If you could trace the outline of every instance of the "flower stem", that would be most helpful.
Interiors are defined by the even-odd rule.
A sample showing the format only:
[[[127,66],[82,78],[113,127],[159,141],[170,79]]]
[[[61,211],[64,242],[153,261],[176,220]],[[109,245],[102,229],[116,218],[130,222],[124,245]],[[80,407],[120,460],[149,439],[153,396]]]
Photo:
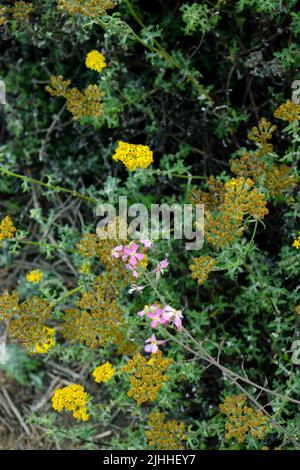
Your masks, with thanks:
[[[95,204],[97,203],[97,200],[91,197],[82,194],[74,190],[57,185],[49,184],[39,180],[23,175],[13,172],[3,167],[0,167],[0,172],[1,174],[10,176],[19,179],[23,181],[30,182],[34,184],[37,184],[48,189],[55,191],[59,191],[70,194],[77,198],[79,198],[87,202]]]
[[[18,242],[23,244],[26,245],[42,247],[47,247],[54,248],[58,250],[62,250],[71,253],[78,253],[78,251],[74,249],[60,247],[59,245],[55,244],[48,243],[44,242],[40,242],[28,240],[19,240],[17,239]]]

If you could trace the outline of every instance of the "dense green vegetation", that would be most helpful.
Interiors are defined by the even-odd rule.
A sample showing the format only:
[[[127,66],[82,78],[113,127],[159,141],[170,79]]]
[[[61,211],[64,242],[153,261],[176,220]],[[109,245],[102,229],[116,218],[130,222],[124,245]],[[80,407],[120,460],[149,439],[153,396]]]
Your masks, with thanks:
[[[14,444],[7,437],[11,430],[3,428],[3,448],[38,448],[34,436],[38,428],[49,448],[130,449],[299,449],[300,357],[299,223],[300,87],[300,17],[296,0],[214,0],[210,1],[138,0],[34,0],[30,2],[0,1],[0,78],[6,89],[6,104],[0,105],[0,321],[0,336],[6,344],[7,362],[0,369],[1,381],[18,390],[15,400],[31,439]],[[204,204],[205,222],[204,247],[195,251],[186,250],[185,240],[157,239],[150,248],[137,244],[143,259],[137,260],[137,277],[113,251],[119,245],[133,249],[129,240],[102,240],[96,236],[97,206],[108,202],[118,208],[119,196],[128,196],[128,205],[143,204],[150,210],[151,204]],[[134,144],[130,151],[141,153],[141,163],[130,169],[126,146],[119,151],[121,162],[114,159],[119,142]],[[160,352],[143,350],[154,332]],[[127,293],[132,284],[147,286],[140,292]],[[154,314],[160,318],[159,325],[151,326]],[[168,259],[165,268],[156,264]]]

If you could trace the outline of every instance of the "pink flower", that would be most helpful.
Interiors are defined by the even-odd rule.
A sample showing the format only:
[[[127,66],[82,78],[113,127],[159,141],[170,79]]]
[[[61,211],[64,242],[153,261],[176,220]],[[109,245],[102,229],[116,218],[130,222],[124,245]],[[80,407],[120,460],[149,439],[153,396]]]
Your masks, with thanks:
[[[152,318],[151,326],[152,328],[156,328],[158,324],[165,324],[166,322],[165,318],[163,316],[163,310],[160,308],[156,306],[155,305],[155,309],[151,309],[147,314],[147,315],[151,320]]]
[[[122,253],[123,249],[123,245],[120,245],[114,248],[113,249],[111,253],[114,258],[119,258]]]
[[[152,306],[149,307],[148,305],[145,305],[143,310],[138,312],[137,315],[141,317],[145,316],[145,314],[146,316],[149,310]]]
[[[133,292],[137,292],[141,293],[145,287],[145,286],[141,285],[143,286],[138,286],[134,284],[131,284],[131,286],[129,290],[128,291],[129,294],[132,294]]]
[[[178,331],[178,332],[182,332],[182,323],[183,315],[181,310],[177,310],[172,307],[168,304],[163,310],[163,318],[164,318],[166,322],[168,322],[172,321],[172,324],[176,326]]]
[[[163,344],[167,341],[163,340],[157,340],[155,335],[153,334],[152,336],[145,341],[146,345],[145,348],[145,352],[151,353],[153,354],[157,353],[158,349],[158,345]]]
[[[164,270],[167,268],[169,263],[167,259],[165,259],[163,260],[157,264],[157,266],[154,271],[156,273],[156,277],[158,280],[163,273],[164,275]]]
[[[122,261],[127,261],[129,257],[129,264],[134,267],[137,263],[143,259],[144,259],[145,255],[141,253],[138,253],[138,249],[139,247],[137,243],[134,242],[124,247],[123,252]]]
[[[163,316],[163,310],[157,305],[152,305],[148,306],[147,304],[142,311],[138,312],[138,315],[141,317],[145,316],[145,315],[152,320],[151,325],[152,328],[156,328],[159,323],[164,325],[167,321]]]
[[[145,248],[149,248],[151,247],[153,243],[150,240],[146,239],[140,239],[140,241],[144,246]]]
[[[134,266],[131,265],[131,264],[127,264],[125,265],[126,269],[127,269],[131,271],[132,271],[132,273],[135,278],[138,278],[139,277],[139,273],[135,270]]]

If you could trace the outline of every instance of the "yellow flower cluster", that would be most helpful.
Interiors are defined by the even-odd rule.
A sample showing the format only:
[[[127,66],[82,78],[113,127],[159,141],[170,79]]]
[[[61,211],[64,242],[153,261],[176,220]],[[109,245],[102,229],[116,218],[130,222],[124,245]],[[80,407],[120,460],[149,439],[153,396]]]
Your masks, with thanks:
[[[40,283],[43,277],[43,272],[42,272],[38,270],[31,270],[26,276],[26,280],[31,283],[36,283],[36,284]]]
[[[240,395],[227,396],[222,404],[219,405],[220,411],[227,415],[228,419],[225,425],[225,428],[227,432],[225,436],[226,440],[233,438],[235,438],[239,444],[244,442],[247,434],[251,433],[251,436],[259,439],[263,438],[267,431],[267,425],[270,419],[260,410],[255,410],[251,407],[247,406],[246,401],[246,397],[240,394]]]
[[[117,217],[111,221],[103,228],[97,228],[97,234],[86,234],[82,240],[77,244],[77,248],[82,255],[88,258],[91,257],[96,257],[106,269],[120,270],[123,276],[127,272],[126,268],[120,265],[117,260],[113,259],[111,255],[113,248],[121,244],[128,244],[129,242],[127,235],[127,226],[122,219]],[[123,232],[125,237],[123,239]],[[128,280],[129,282],[130,277],[129,275]]]
[[[8,291],[4,291],[0,297],[0,321],[7,320],[11,320],[15,315],[19,314],[19,298],[18,293],[14,290],[11,295]]]
[[[156,354],[152,354],[150,359],[148,360],[139,353],[136,353],[134,357],[128,362],[127,366],[123,366],[123,371],[130,374],[130,381],[131,387],[127,394],[128,396],[132,398],[140,405],[148,400],[153,401],[155,400],[164,383],[170,379],[165,373],[172,362],[171,358],[164,359],[161,351],[159,350]]]
[[[13,238],[16,231],[16,229],[13,224],[12,220],[10,216],[7,216],[1,221],[0,226],[0,248],[4,239],[11,239]]]
[[[237,179],[233,178],[224,185],[221,203],[215,210],[205,210],[206,228],[206,237],[208,242],[216,249],[222,248],[227,245],[234,242],[237,238],[242,236],[244,229],[244,220],[245,216],[249,215],[255,219],[263,219],[268,212],[265,196],[257,191],[252,180],[241,177]]]
[[[34,8],[32,4],[27,2],[21,1],[16,1],[12,7],[11,12],[12,10],[12,13],[13,19],[19,22],[29,21],[29,14],[33,12]]]
[[[44,328],[43,335],[43,339],[39,340],[35,345],[35,353],[38,354],[46,354],[50,348],[52,348],[55,344],[55,330],[54,328],[50,328],[45,326]]]
[[[0,6],[0,26],[4,26],[8,22],[8,18],[7,16],[9,8],[7,6],[1,5]]]
[[[111,256],[112,249],[116,246],[127,241],[117,238],[111,239],[108,235],[111,231],[115,232],[112,227],[115,225],[117,235],[119,232],[120,222],[118,218],[101,230],[102,235],[90,234],[86,234],[77,246],[80,253],[87,258],[97,258],[104,268],[103,272],[96,278],[93,284],[93,289],[83,294],[81,299],[77,303],[77,308],[67,310],[64,317],[64,321],[62,325],[62,332],[65,338],[73,342],[79,342],[93,349],[99,348],[99,346],[110,342],[118,346],[118,353],[132,353],[136,346],[127,338],[126,327],[123,310],[120,305],[119,298],[123,286],[130,284],[132,275],[126,268],[124,263],[120,263]]]
[[[45,89],[53,96],[61,96],[65,98],[68,111],[72,114],[74,119],[78,120],[85,117],[100,117],[103,113],[104,104],[103,103],[103,98],[104,94],[101,90],[98,85],[90,85],[82,92],[75,87],[69,88],[72,80],[64,80],[62,76],[52,76],[50,79],[51,86],[46,86]]]
[[[230,169],[233,174],[239,177],[250,177],[255,183],[267,170],[266,163],[262,159],[263,153],[260,149],[255,152],[250,152],[244,151],[240,158],[234,159],[230,161]]]
[[[264,183],[269,192],[270,196],[274,197],[278,197],[288,190],[292,190],[297,184],[297,179],[296,175],[292,173],[292,169],[287,165],[283,164],[279,165],[278,164],[274,164],[269,171],[266,172]]]
[[[258,127],[254,127],[247,137],[258,145],[258,150],[254,152],[249,152],[245,151],[240,158],[232,160],[230,164],[231,171],[236,175],[240,177],[250,177],[254,182],[258,182],[267,188],[271,197],[278,197],[288,190],[292,190],[297,183],[297,178],[290,167],[286,165],[281,165],[274,162],[269,158],[268,154],[273,152],[273,145],[268,142],[272,137],[272,133],[276,130],[276,126],[262,118]]]
[[[273,148],[272,144],[268,143],[268,140],[271,140],[274,132],[276,131],[277,127],[268,121],[263,117],[259,123],[258,127],[253,127],[251,131],[248,135],[249,140],[255,142],[265,153],[272,152]]]
[[[126,167],[129,171],[133,171],[139,168],[146,168],[153,163],[153,153],[147,145],[142,145],[130,144],[125,142],[119,141],[118,146],[114,155],[113,156],[113,160],[117,161],[121,161]]]
[[[63,388],[55,390],[54,394],[52,398],[52,406],[55,411],[60,412],[64,410],[72,412],[74,418],[78,420],[87,421],[89,418],[87,407],[88,395],[85,391],[83,386],[76,384],[72,384]]]
[[[115,373],[114,367],[108,362],[107,362],[102,365],[97,367],[93,372],[93,376],[95,380],[95,382],[99,383],[103,382],[107,382],[112,379]]]
[[[65,12],[71,15],[80,14],[84,16],[89,18],[96,19],[100,16],[106,14],[107,10],[114,8],[116,4],[115,0],[57,0],[57,7],[59,11]]]
[[[300,236],[298,236],[298,238],[294,240],[293,244],[292,245],[294,248],[299,249],[300,247]]]
[[[119,303],[115,298],[116,293],[113,292],[113,286],[119,282],[114,276],[106,275],[97,277],[94,283],[94,289],[83,293],[82,296],[76,303],[77,308],[69,309],[65,311],[64,320],[61,326],[61,331],[64,337],[71,342],[79,342],[92,349],[97,349],[102,345],[110,342],[119,346],[125,339],[125,326],[124,313]]]
[[[3,26],[8,23],[10,14],[12,15],[12,19],[20,23],[29,22],[29,15],[34,11],[34,7],[31,3],[22,1],[15,1],[12,7],[5,6],[0,4],[0,26]]]
[[[237,211],[238,215],[236,215],[242,219],[242,215],[248,214],[257,219],[263,219],[268,212],[264,195],[258,192],[254,187],[253,181],[249,178],[239,177],[241,178],[233,178],[225,183],[225,196],[223,205],[227,207],[231,206],[231,210]]]
[[[213,271],[218,261],[210,256],[201,256],[198,258],[193,258],[193,264],[190,265],[189,268],[192,272],[192,278],[197,280],[198,285],[202,285],[207,279],[210,272]]]
[[[296,306],[296,310],[295,308],[297,314],[300,315],[300,304]]]
[[[244,153],[241,158],[230,161],[230,170],[236,175],[240,177],[245,177],[247,176],[252,178],[254,182],[260,180],[267,189],[271,197],[276,197],[280,196],[285,192],[294,188],[297,183],[297,177],[292,173],[292,169],[287,165],[268,162],[267,163],[262,160],[262,154],[260,150],[253,153]]]
[[[154,411],[149,414],[148,421],[149,430],[146,430],[145,432],[149,445],[155,449],[160,450],[183,450],[184,446],[182,445],[182,441],[187,440],[187,436],[185,432],[185,424],[174,420],[165,421],[166,414],[158,411]]]
[[[87,54],[85,63],[87,68],[95,71],[100,72],[106,67],[105,57],[99,52],[96,50],[92,50]]]
[[[124,238],[123,239],[123,234],[127,237],[127,226],[120,218],[116,217],[103,228],[97,228],[97,234],[86,234],[81,241],[77,244],[77,248],[82,255],[88,258],[91,257],[96,257],[105,268],[106,271],[117,276],[118,281],[123,280],[123,283],[127,285],[131,279],[131,273],[126,268],[124,264],[117,262],[119,261],[111,256],[112,250],[117,246],[123,244],[127,245],[129,242],[128,238]],[[120,283],[113,286],[113,290],[117,289],[117,293],[119,293],[121,285]]]
[[[82,94],[77,88],[71,88],[66,96],[66,103],[68,111],[72,114],[75,120],[78,120],[84,117],[100,117],[103,113],[104,104],[102,102],[104,94],[101,90],[98,85],[89,85]]]
[[[220,181],[218,181],[215,177],[211,175],[208,180],[208,192],[204,191],[195,187],[192,191],[189,197],[193,204],[205,204],[205,210],[210,209],[210,210],[215,209],[223,202],[225,193],[224,184]]]
[[[54,329],[48,327],[44,324],[50,317],[52,308],[48,302],[37,297],[26,299],[23,303],[19,304],[19,296],[15,291],[10,295],[6,290],[0,297],[0,321],[4,320],[8,320],[8,335],[13,339],[18,339],[25,348],[29,354],[43,353],[48,351],[55,343],[54,333]]]
[[[64,80],[62,75],[58,76],[51,76],[50,79],[50,85],[52,86],[47,85],[45,88],[47,92],[49,92],[51,96],[59,96],[66,97],[66,95],[68,91],[68,89],[72,82],[71,80]]]
[[[274,113],[274,117],[281,119],[285,121],[292,122],[299,121],[300,119],[300,105],[298,104],[293,103],[291,100],[287,100],[286,102],[279,106],[279,107]]]

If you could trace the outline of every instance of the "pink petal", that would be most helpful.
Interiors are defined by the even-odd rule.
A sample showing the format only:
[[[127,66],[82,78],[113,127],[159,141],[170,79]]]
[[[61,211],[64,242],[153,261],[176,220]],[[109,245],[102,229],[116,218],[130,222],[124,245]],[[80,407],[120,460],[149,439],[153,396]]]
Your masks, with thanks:
[[[129,259],[129,263],[133,266],[135,266],[137,264],[137,260],[135,256],[133,256]]]
[[[140,241],[144,246],[144,247],[148,248],[151,247],[152,243],[150,240],[146,239],[141,239]]]

